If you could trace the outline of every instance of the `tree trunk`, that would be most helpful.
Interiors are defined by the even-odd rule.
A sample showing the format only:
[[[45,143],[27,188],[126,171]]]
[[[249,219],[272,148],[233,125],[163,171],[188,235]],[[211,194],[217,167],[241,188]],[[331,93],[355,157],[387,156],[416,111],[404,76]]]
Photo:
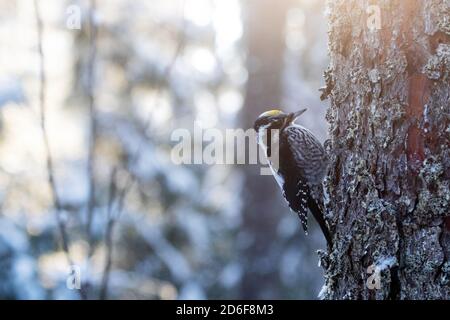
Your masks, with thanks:
[[[330,122],[331,149],[331,166],[324,186],[329,196],[328,219],[334,239],[334,244],[330,254],[322,254],[321,261],[326,273],[326,282],[321,296],[328,299],[450,299],[450,217],[450,193],[449,189],[450,167],[449,137],[450,133],[450,1],[436,0],[334,0],[329,2],[329,47],[331,62],[325,75],[326,83],[323,97],[329,97],[332,103],[326,118]]]
[[[243,193],[243,217],[242,234],[238,238],[241,249],[240,256],[245,267],[240,290],[240,297],[245,299],[274,298],[280,297],[280,281],[278,273],[278,266],[275,262],[280,260],[281,252],[274,242],[277,232],[277,227],[283,213],[281,207],[282,201],[279,197],[280,191],[272,176],[260,176],[260,166],[246,166],[244,171],[245,179]],[[253,0],[246,3],[246,37],[248,53],[247,60],[247,67],[249,74],[244,110],[242,115],[244,128],[251,128],[257,117],[269,107],[279,107],[282,97],[282,79],[284,46],[284,34],[285,18],[289,5],[290,0],[283,0],[276,3],[272,0]]]

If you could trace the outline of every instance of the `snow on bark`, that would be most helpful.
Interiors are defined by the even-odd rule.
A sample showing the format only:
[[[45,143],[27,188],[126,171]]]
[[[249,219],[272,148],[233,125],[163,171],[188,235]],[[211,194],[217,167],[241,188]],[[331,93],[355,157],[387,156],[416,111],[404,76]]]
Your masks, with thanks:
[[[321,265],[325,270],[326,282],[320,296],[327,299],[450,299],[449,277],[450,267],[448,260],[450,253],[450,150],[449,146],[450,124],[450,1],[358,0],[334,0],[328,2],[330,66],[325,73],[326,84],[322,96],[332,101],[326,118],[330,124],[331,152],[331,164],[324,188],[330,197],[327,216],[334,239],[334,246],[330,253],[320,252]],[[383,268],[378,268],[380,288],[375,289],[368,285],[368,280],[372,275],[367,270],[382,263]],[[369,9],[374,6],[380,10],[379,28],[370,28],[368,21],[376,11]]]

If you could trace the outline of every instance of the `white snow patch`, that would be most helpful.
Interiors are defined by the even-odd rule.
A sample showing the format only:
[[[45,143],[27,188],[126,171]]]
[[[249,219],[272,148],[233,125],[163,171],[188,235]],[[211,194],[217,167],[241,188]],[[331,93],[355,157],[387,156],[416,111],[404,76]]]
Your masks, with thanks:
[[[318,297],[320,300],[324,300],[326,296],[326,294],[330,292],[330,286],[328,284],[324,284],[321,289],[318,295]]]
[[[390,268],[397,264],[397,260],[396,257],[392,257],[392,256],[390,257],[384,257],[379,259],[375,264],[375,266],[378,271],[382,271],[386,269]]]

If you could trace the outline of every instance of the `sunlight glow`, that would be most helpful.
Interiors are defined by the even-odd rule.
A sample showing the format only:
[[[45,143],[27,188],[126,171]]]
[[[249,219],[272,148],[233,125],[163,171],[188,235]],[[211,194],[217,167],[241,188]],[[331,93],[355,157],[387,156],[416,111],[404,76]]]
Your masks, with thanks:
[[[197,49],[193,49],[188,56],[194,68],[198,71],[202,73],[208,74],[213,72],[216,67],[216,60],[214,56],[211,51],[205,48],[199,48]]]
[[[305,16],[303,10],[297,8],[289,10],[287,17],[286,29],[285,32],[286,44],[288,48],[294,51],[297,51],[304,47],[305,43],[305,39],[302,35],[303,30],[305,23]]]
[[[213,24],[215,29],[216,35],[216,45],[219,52],[234,44],[234,43],[240,39],[243,33],[243,28],[241,20],[241,13],[239,1],[235,0],[215,0],[214,5]]]
[[[212,20],[212,8],[210,0],[188,0],[185,4],[185,18],[188,20],[201,27],[204,27],[210,24]]]
[[[219,107],[221,111],[222,112],[226,114],[233,114],[237,112],[241,109],[243,102],[243,96],[238,91],[234,90],[226,90],[219,95]]]
[[[215,127],[218,121],[218,117],[215,106],[215,100],[213,95],[206,91],[201,92],[195,95],[195,104],[197,111],[197,115],[196,122],[203,128],[208,128]]]

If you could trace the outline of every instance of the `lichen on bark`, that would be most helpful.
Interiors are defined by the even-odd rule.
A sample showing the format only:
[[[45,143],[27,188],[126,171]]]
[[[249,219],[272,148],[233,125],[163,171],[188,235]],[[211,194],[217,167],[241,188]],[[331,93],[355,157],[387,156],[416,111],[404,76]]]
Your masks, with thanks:
[[[326,116],[330,126],[330,170],[324,184],[329,198],[327,202],[327,217],[334,239],[334,245],[330,252],[320,254],[321,264],[325,270],[326,282],[320,296],[330,299],[450,299],[450,230],[450,156],[449,152],[450,120],[450,0],[415,1],[393,0],[333,0],[328,2],[330,66],[325,73],[326,86],[323,90],[323,97],[330,99],[331,105]],[[379,28],[370,28],[367,22],[373,12],[367,8],[375,6],[380,10]],[[379,273],[379,288],[368,285],[371,267]]]

